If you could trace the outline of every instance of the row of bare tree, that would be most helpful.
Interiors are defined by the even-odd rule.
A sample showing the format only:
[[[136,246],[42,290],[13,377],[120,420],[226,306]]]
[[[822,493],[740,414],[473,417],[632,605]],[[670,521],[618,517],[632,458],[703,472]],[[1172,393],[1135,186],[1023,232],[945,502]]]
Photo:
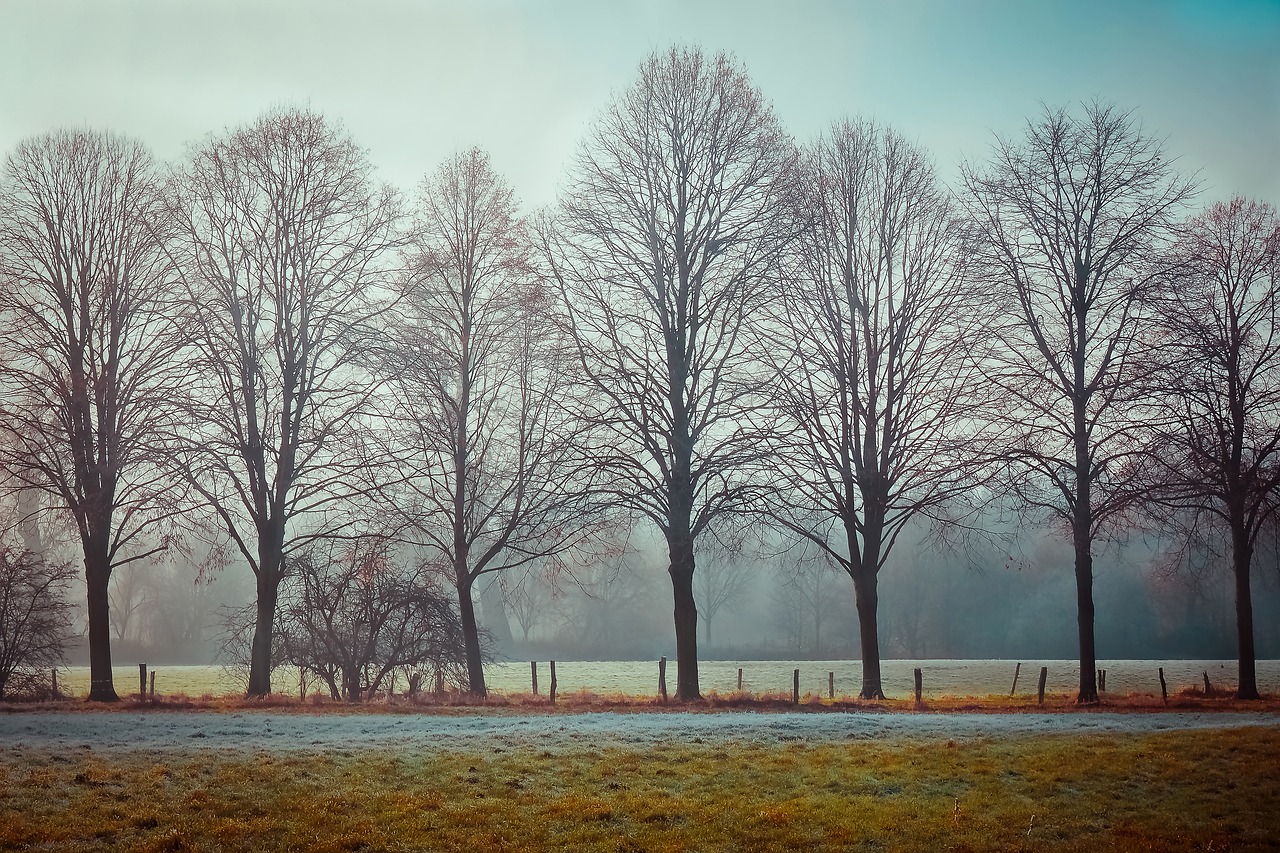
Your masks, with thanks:
[[[281,110],[192,146],[184,162],[166,170],[138,143],[106,133],[60,131],[25,142],[7,156],[0,184],[0,375],[4,464],[13,489],[45,492],[40,511],[64,513],[80,536],[87,582],[92,699],[111,700],[107,585],[113,569],[189,543],[191,530],[217,535],[254,570],[257,586],[249,695],[267,694],[281,585],[314,545],[378,537],[419,547],[456,588],[470,692],[486,691],[472,594],[479,579],[520,566],[597,558],[634,519],[652,522],[667,542],[681,699],[699,696],[694,555],[759,523],[784,531],[842,567],[853,582],[861,633],[864,697],[881,696],[876,579],[910,522],[963,531],[993,501],[1059,524],[1074,545],[1083,701],[1096,701],[1092,555],[1115,526],[1145,523],[1179,533],[1188,554],[1226,553],[1236,575],[1241,696],[1256,696],[1249,584],[1252,549],[1276,512],[1279,428],[1276,320],[1280,233],[1272,206],[1238,199],[1183,220],[1195,189],[1131,115],[1102,104],[1044,112],[1018,138],[997,139],[986,162],[967,164],[957,193],[942,186],[925,151],[873,121],[845,121],[798,148],[735,60],[679,47],[653,55],[586,134],[555,210],[527,219],[482,151],[462,152],[424,179],[411,214],[341,128],[308,110]]]

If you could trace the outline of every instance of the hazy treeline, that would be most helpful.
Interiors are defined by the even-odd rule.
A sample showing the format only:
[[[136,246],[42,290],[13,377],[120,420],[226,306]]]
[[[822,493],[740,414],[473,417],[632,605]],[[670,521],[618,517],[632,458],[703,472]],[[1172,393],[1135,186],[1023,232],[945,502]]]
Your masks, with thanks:
[[[101,130],[54,130],[8,152],[0,179],[0,431],[9,553],[41,553],[51,571],[82,561],[92,699],[112,700],[111,644],[199,649],[219,599],[248,601],[229,626],[232,650],[247,662],[249,695],[269,694],[271,668],[287,659],[340,695],[357,698],[399,670],[485,692],[483,662],[495,647],[560,649],[581,655],[653,653],[674,617],[678,696],[698,697],[698,650],[862,657],[863,697],[881,696],[881,656],[1079,655],[1081,701],[1096,701],[1095,660],[1144,653],[1238,655],[1240,696],[1254,696],[1257,648],[1276,649],[1274,571],[1259,581],[1254,563],[1273,564],[1280,443],[1280,228],[1272,205],[1240,198],[1197,205],[1197,187],[1133,115],[1105,102],[1043,111],[945,187],[927,151],[873,118],[841,119],[815,140],[793,141],[737,60],[676,47],[653,55],[585,133],[554,208],[527,214],[482,149],[459,151],[407,193],[377,182],[371,162],[337,121],[305,109],[280,109],[193,143],[180,163],[158,163],[141,142]],[[253,588],[219,592],[229,566]]]
[[[1069,607],[1073,578],[1062,569],[1071,558],[1059,542],[1043,538],[1011,563],[1003,554],[958,554],[909,540],[885,573],[880,603],[883,652],[890,658],[1071,658],[1076,652],[1075,617]],[[626,562],[601,565],[598,575],[549,578],[518,573],[495,600],[481,592],[481,619],[499,656],[562,660],[655,658],[672,653],[665,572],[659,552],[649,547]],[[704,657],[826,659],[859,656],[857,622],[847,578],[826,565],[746,556],[733,563],[733,591],[709,620],[700,594],[701,648]],[[1097,574],[1098,644],[1111,659],[1233,658],[1234,654],[1234,596],[1230,576],[1220,566],[1206,575],[1164,573],[1143,542],[1109,550]],[[238,608],[253,600],[248,571],[234,566],[198,586],[186,566],[141,566],[121,572],[112,582],[112,648],[119,661],[203,664],[223,659],[223,607]],[[1259,658],[1280,657],[1280,577],[1265,569],[1256,580]],[[69,659],[87,663],[87,648],[72,647]],[[716,568],[710,569],[708,584],[721,584]]]

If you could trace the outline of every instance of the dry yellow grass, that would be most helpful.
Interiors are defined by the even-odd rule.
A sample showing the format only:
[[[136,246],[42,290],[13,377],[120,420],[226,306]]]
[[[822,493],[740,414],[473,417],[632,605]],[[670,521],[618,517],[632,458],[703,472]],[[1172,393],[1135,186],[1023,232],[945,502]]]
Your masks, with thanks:
[[[37,754],[16,748],[0,754],[0,849],[113,850],[371,850],[598,850],[602,851],[763,850],[1248,850],[1280,847],[1280,731],[1259,728],[1136,735],[1058,735],[975,742],[897,742],[774,746],[672,745],[647,748],[557,752],[502,748],[407,753],[343,750],[322,754]]]
[[[219,711],[262,710],[309,713],[410,713],[467,714],[481,709],[489,713],[573,713],[593,711],[678,711],[689,712],[726,710],[797,711],[801,712],[852,711],[963,713],[1223,711],[1280,712],[1280,695],[1269,694],[1256,701],[1241,701],[1224,692],[1206,696],[1198,689],[1186,689],[1170,696],[1167,702],[1152,694],[1105,694],[1099,704],[1079,705],[1072,694],[1047,694],[1042,705],[1032,695],[934,696],[917,705],[912,699],[863,700],[846,694],[833,698],[806,693],[797,707],[788,693],[706,693],[701,700],[691,702],[663,701],[657,697],[583,691],[559,694],[553,706],[545,694],[491,692],[486,698],[476,698],[462,692],[424,693],[412,698],[399,695],[390,700],[380,697],[365,703],[349,703],[313,695],[304,701],[290,694],[276,694],[263,698],[247,698],[242,695],[158,695],[153,702],[136,694],[124,695],[119,703],[88,703],[81,699],[38,702],[0,702],[0,710],[90,711],[191,710]]]

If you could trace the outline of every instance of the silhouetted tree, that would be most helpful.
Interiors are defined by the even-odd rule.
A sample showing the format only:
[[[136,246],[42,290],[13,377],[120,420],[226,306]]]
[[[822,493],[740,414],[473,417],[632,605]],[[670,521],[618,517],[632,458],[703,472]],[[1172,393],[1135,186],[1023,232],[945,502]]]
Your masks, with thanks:
[[[279,644],[282,660],[318,677],[328,687],[331,697],[357,701],[374,694],[398,671],[440,673],[463,668],[466,647],[456,609],[440,583],[442,573],[425,562],[408,571],[400,566],[386,541],[372,537],[351,542],[313,542],[307,549],[289,558],[289,572],[282,586],[279,614]]]
[[[650,519],[666,537],[674,602],[678,698],[698,698],[697,612],[694,594],[695,543],[714,523],[753,502],[760,491],[744,469],[762,456],[760,433],[752,424],[766,377],[746,342],[764,301],[773,296],[773,271],[790,222],[785,201],[795,151],[773,114],[740,65],[724,54],[709,58],[696,49],[673,48],[644,60],[637,81],[619,96],[590,131],[575,160],[554,226],[542,230],[546,261],[560,289],[577,356],[577,373],[593,393],[586,416],[601,434],[593,454],[606,483],[598,495],[621,510]]]
[[[46,670],[63,662],[65,650],[72,638],[71,625],[72,604],[65,598],[68,588],[78,575],[69,563],[49,563],[36,553],[0,547],[0,698],[5,698],[7,686],[24,675]]]
[[[770,608],[774,625],[794,647],[794,653],[820,655],[829,644],[824,638],[830,635],[824,632],[831,622],[839,622],[842,610],[847,611],[846,600],[834,594],[841,585],[839,575],[841,568],[826,551],[807,541],[801,545],[789,550],[774,563],[775,581]]]
[[[1177,212],[1193,193],[1193,183],[1176,175],[1158,140],[1143,132],[1132,116],[1104,103],[1085,104],[1081,114],[1048,108],[1038,120],[1029,121],[1022,141],[997,139],[986,167],[964,166],[964,178],[979,239],[976,248],[996,311],[991,330],[997,348],[989,364],[989,378],[1001,395],[996,412],[1008,475],[1003,485],[1024,508],[1045,513],[1066,528],[1073,542],[1080,659],[1079,702],[1097,701],[1092,552],[1107,525],[1132,503],[1137,491],[1133,461],[1145,435],[1139,368],[1150,327],[1142,296],[1152,282],[1152,261]]]
[[[134,635],[139,638],[142,632],[134,616],[147,611],[150,595],[146,576],[136,565],[131,565],[113,573],[112,579],[109,589],[109,604],[112,615],[112,624],[117,640],[123,640],[130,635],[130,628],[134,628]]]
[[[38,489],[49,495],[43,510],[63,513],[78,533],[86,572],[92,700],[115,701],[111,669],[108,585],[114,568],[147,558],[167,546],[168,532],[157,529],[175,513],[154,447],[170,410],[168,403],[179,383],[170,266],[164,246],[172,231],[159,169],[143,145],[121,137],[89,131],[65,131],[27,139],[6,158],[0,185],[0,427],[0,460],[21,488]]]
[[[712,639],[712,621],[719,612],[736,608],[749,590],[754,577],[749,557],[741,553],[737,547],[725,548],[713,541],[704,543],[695,554],[701,570],[695,574],[695,593],[704,630],[704,638],[709,645]]]
[[[174,464],[212,510],[257,577],[256,624],[248,689],[250,696],[269,695],[274,614],[286,553],[314,538],[334,535],[342,521],[330,515],[359,491],[364,460],[360,437],[376,382],[362,366],[382,331],[378,326],[390,303],[385,258],[395,245],[398,202],[392,189],[374,187],[368,158],[341,129],[314,112],[282,109],[194,147],[184,168],[174,206],[184,234],[177,253],[186,289],[184,318],[189,336],[185,367],[191,379],[182,423],[173,436]]]
[[[502,588],[505,607],[515,618],[522,631],[522,640],[526,645],[530,639],[530,633],[537,624],[544,622],[556,597],[557,590],[551,585],[543,572],[536,571],[533,567],[527,567],[519,579]]]
[[[1187,222],[1170,254],[1167,282],[1153,297],[1158,333],[1160,373],[1155,387],[1165,404],[1148,464],[1154,469],[1154,502],[1162,521],[1173,523],[1196,541],[1188,544],[1219,554],[1224,543],[1234,579],[1239,676],[1237,694],[1242,699],[1257,698],[1251,572],[1258,539],[1277,514],[1280,480],[1280,222],[1272,205],[1237,198],[1217,204]]]
[[[771,507],[783,526],[817,546],[852,578],[861,636],[862,698],[882,698],[878,620],[878,578],[903,528],[915,518],[941,518],[969,485],[966,474],[975,452],[975,414],[983,386],[974,349],[980,318],[977,295],[965,275],[962,224],[924,153],[892,130],[866,121],[843,121],[803,153],[796,214],[807,219],[780,305],[772,350],[777,374],[777,406],[782,419],[782,495]]]
[[[474,601],[476,581],[536,560],[551,558],[578,542],[589,529],[579,492],[575,423],[568,413],[568,375],[555,325],[545,318],[554,305],[529,266],[530,243],[510,189],[492,170],[487,155],[474,148],[447,161],[422,184],[394,348],[385,364],[394,406],[387,419],[396,472],[382,488],[406,526],[405,534],[447,563],[458,594],[460,616],[467,647],[468,691],[482,697],[486,691]]]

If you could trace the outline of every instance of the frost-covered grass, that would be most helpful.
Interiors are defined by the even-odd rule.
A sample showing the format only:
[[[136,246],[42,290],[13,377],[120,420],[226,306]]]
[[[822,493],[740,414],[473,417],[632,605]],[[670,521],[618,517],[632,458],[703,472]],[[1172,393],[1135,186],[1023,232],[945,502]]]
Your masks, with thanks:
[[[1043,735],[957,741],[897,739],[843,743],[699,743],[558,750],[479,744],[459,750],[331,749],[323,752],[163,751],[36,751],[13,746],[0,753],[0,849],[115,850],[946,850],[1121,850],[1266,849],[1280,842],[1280,729],[1272,727],[1137,734]]]

